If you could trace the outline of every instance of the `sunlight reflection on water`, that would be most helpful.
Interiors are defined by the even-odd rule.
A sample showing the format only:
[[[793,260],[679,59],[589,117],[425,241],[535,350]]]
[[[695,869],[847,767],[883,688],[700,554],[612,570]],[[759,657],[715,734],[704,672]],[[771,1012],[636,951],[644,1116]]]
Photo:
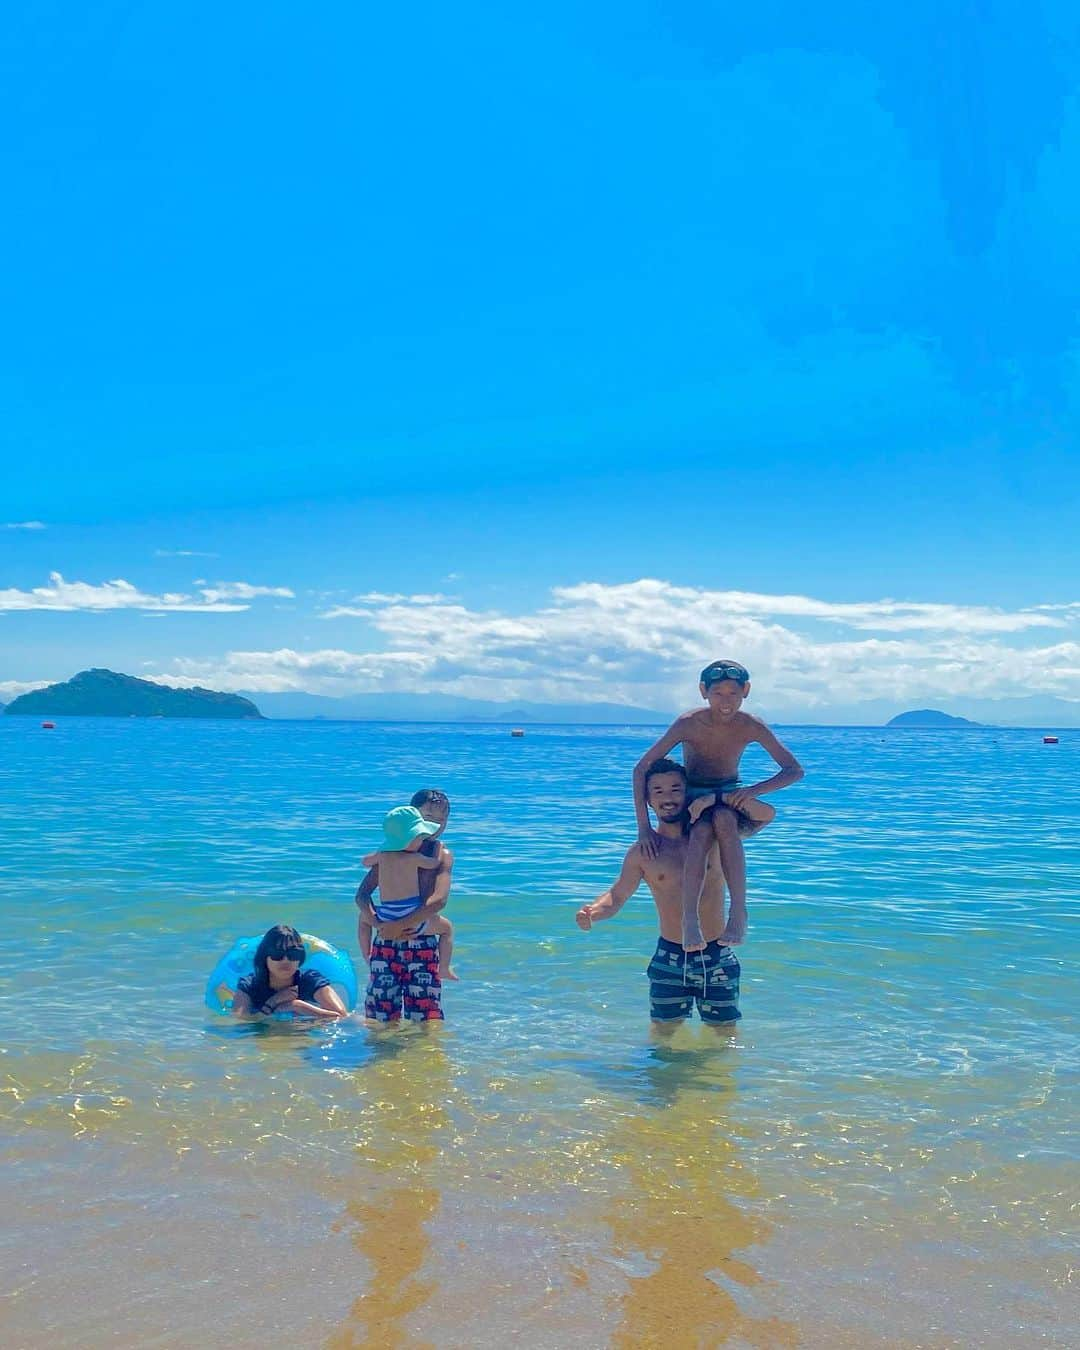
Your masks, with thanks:
[[[1067,737],[1050,758],[1030,732],[943,734],[796,728],[786,736],[808,768],[807,783],[778,797],[779,821],[749,847],[752,931],[742,952],[744,1022],[730,1047],[687,1029],[667,1048],[648,1043],[645,968],[656,930],[647,895],[586,937],[572,926],[573,909],[609,884],[633,835],[627,775],[649,732],[534,728],[518,743],[496,728],[66,722],[49,738],[0,719],[0,887],[18,960],[0,973],[7,1037],[0,1063],[0,1116],[8,1168],[28,1169],[42,1147],[67,1160],[86,1148],[119,1148],[130,1158],[202,1156],[240,1181],[269,1166],[326,1200],[356,1258],[338,1336],[419,1334],[431,1307],[457,1296],[422,1274],[454,1256],[430,1240],[451,1213],[489,1216],[470,1242],[489,1250],[492,1282],[519,1240],[540,1249],[554,1293],[535,1304],[536,1328],[556,1313],[618,1345],[634,1326],[662,1332],[661,1308],[677,1302],[691,1326],[723,1324],[749,1344],[793,1344],[793,1311],[761,1276],[797,1238],[811,1248],[838,1219],[886,1251],[908,1235],[974,1249],[994,1270],[1006,1268],[1020,1242],[1041,1270],[1013,1293],[1023,1307],[1063,1280],[1069,1170],[1075,1163],[1069,1075],[1075,1075],[1074,990],[1065,961],[1075,913],[1075,744]],[[353,893],[359,854],[372,844],[390,782],[400,795],[435,781],[455,800],[449,837],[459,856],[453,902],[463,983],[448,992],[445,1028],[375,1035],[356,1023],[315,1030],[240,1027],[205,1017],[200,994],[207,967],[236,936],[284,918],[355,951]],[[839,1287],[860,1262],[855,1249],[829,1277]]]

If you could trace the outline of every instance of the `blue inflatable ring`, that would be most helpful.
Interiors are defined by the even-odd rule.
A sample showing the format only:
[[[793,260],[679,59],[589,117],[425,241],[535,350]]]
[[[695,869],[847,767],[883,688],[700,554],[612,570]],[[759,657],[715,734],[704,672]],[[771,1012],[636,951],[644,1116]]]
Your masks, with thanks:
[[[212,1012],[230,1014],[240,978],[254,971],[254,954],[262,938],[261,934],[252,937],[242,938],[218,961],[207,982],[205,994],[206,1005]],[[303,932],[302,937],[308,953],[301,969],[312,969],[323,975],[336,989],[350,1012],[355,1008],[358,996],[357,976],[351,959],[348,954],[315,936]]]

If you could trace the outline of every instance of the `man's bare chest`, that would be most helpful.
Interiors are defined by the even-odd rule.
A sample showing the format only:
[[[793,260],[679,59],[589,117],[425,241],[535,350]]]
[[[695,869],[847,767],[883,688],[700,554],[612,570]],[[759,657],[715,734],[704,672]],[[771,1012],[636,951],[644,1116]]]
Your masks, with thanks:
[[[686,852],[685,843],[681,841],[678,845],[665,847],[659,855],[644,867],[643,872],[647,884],[654,888],[662,888],[680,882],[685,861]]]

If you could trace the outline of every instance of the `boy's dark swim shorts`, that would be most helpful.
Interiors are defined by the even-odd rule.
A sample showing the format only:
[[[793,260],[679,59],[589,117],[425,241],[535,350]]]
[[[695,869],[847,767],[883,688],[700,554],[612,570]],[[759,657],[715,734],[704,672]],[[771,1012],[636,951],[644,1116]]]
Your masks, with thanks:
[[[680,944],[661,938],[647,970],[650,982],[650,1017],[656,1021],[673,1021],[689,1018],[695,1001],[703,1022],[715,1023],[731,1022],[742,1018],[738,1006],[741,967],[732,948],[714,941],[708,943],[703,952],[685,953]]]
[[[723,805],[723,794],[735,791],[739,785],[738,778],[730,778],[708,783],[688,783],[686,793],[687,807],[694,801],[704,796],[715,795],[717,807]],[[736,816],[739,834],[747,836],[756,833],[762,826],[735,807],[728,807]],[[714,808],[708,808],[706,815]]]
[[[441,1006],[441,982],[439,974],[438,935],[427,935],[393,942],[375,937],[371,948],[370,972],[365,1001],[365,1016],[381,1022],[398,1021],[402,1015],[409,1021],[443,1020],[444,1016]]]

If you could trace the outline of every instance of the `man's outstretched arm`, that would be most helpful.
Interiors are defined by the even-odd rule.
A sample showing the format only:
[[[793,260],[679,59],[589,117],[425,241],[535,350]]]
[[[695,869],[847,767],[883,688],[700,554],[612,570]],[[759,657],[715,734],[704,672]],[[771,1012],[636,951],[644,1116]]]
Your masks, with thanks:
[[[584,931],[589,931],[594,922],[613,917],[638,888],[643,877],[640,846],[635,844],[627,852],[619,876],[613,885],[593,902],[582,907],[575,915],[576,924]]]

